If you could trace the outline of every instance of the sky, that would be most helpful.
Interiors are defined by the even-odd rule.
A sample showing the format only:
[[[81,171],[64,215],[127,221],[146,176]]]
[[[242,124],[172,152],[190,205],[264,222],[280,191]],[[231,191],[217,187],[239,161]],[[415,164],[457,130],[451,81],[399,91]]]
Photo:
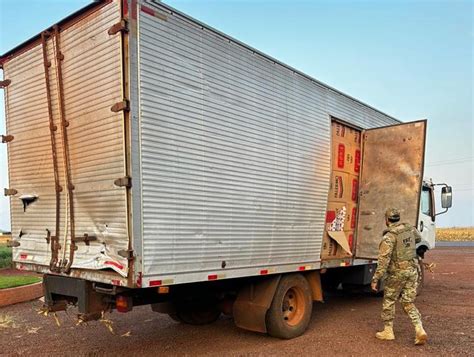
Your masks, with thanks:
[[[428,127],[425,166],[425,178],[432,178],[434,183],[447,183],[453,187],[453,208],[446,214],[438,216],[436,222],[439,227],[474,226],[474,152],[473,148],[474,126],[473,74],[474,12],[472,1],[389,1],[344,1],[340,0],[308,1],[244,0],[237,1],[219,0],[167,0],[167,4],[249,45],[282,61],[327,84],[403,121],[428,118]],[[90,2],[86,0],[0,0],[0,50],[2,54]],[[8,187],[6,155],[6,145],[0,145],[0,188]],[[8,200],[2,195],[0,199],[0,229],[9,230]],[[4,102],[0,101],[0,134],[5,132]],[[439,202],[439,189],[435,197]]]

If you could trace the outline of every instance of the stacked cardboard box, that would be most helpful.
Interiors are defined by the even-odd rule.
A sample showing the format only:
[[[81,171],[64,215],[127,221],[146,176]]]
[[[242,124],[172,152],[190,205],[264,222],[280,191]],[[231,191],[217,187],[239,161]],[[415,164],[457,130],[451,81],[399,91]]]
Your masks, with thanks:
[[[349,257],[353,251],[354,235],[354,231],[356,226],[357,212],[359,179],[361,159],[361,132],[337,122],[332,122],[332,165],[331,184],[328,199],[328,205],[326,217],[326,231],[323,238],[322,259],[329,259]],[[335,239],[330,237],[329,231],[335,231],[343,231],[348,244],[340,244]],[[345,214],[343,222],[338,222],[338,213],[341,219],[343,209],[345,209]],[[339,232],[335,238],[340,240],[343,235]]]

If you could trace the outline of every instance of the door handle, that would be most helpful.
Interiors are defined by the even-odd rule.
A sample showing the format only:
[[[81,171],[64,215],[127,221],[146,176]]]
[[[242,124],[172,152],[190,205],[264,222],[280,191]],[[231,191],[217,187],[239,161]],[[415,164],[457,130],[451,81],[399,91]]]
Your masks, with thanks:
[[[420,225],[419,223],[420,228],[420,232],[422,232],[424,228],[424,225],[423,221],[420,221]]]

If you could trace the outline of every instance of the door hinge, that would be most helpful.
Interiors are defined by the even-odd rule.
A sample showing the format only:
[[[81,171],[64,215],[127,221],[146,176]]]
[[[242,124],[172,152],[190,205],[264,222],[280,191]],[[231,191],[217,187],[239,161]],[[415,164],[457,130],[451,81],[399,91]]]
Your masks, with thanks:
[[[118,255],[129,260],[132,260],[134,258],[133,254],[133,250],[127,250],[123,249],[125,250],[120,250],[118,251]]]
[[[129,109],[129,101],[127,100],[123,100],[123,101],[116,103],[111,107],[111,111],[113,112],[128,111]]]
[[[4,195],[7,196],[13,196],[17,194],[19,192],[15,189],[4,188]]]
[[[131,177],[125,176],[126,177],[119,178],[114,181],[114,185],[115,185],[119,187],[125,187],[130,188],[132,184],[131,181]]]
[[[5,88],[11,84],[11,80],[7,79],[0,81],[0,88]]]
[[[14,137],[13,135],[1,135],[1,142],[4,143],[8,143],[12,141],[13,141]]]
[[[119,32],[124,32],[124,33],[128,32],[128,22],[124,19],[121,20],[121,21],[113,25],[109,28],[108,33],[110,35],[114,35],[118,33]]]
[[[20,242],[15,240],[11,240],[7,242],[7,247],[13,248],[14,247],[18,247],[20,246]]]

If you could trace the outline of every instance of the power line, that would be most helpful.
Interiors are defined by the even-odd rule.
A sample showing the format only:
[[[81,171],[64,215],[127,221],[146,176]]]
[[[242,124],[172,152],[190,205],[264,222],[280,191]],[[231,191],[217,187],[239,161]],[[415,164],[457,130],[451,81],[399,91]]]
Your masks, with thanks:
[[[460,159],[446,160],[438,161],[427,163],[426,167],[427,166],[431,167],[432,166],[440,166],[449,165],[458,164],[466,162],[473,161],[474,158],[472,157],[470,158],[464,158]]]

